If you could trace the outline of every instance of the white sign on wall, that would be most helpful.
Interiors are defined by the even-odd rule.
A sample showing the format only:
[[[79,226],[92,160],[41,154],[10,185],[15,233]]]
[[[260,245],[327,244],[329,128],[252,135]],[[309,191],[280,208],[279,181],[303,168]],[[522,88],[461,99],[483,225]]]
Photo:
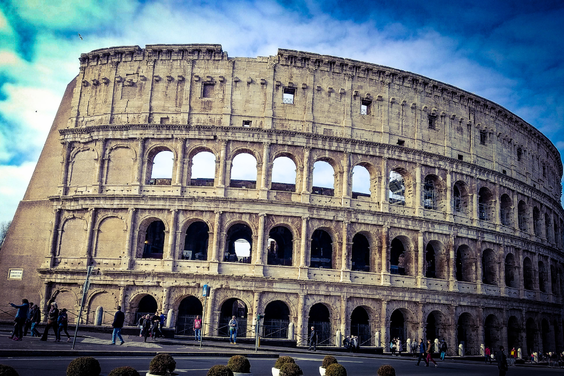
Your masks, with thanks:
[[[11,280],[22,280],[23,274],[23,269],[19,268],[11,268],[13,269],[9,269],[8,279]]]

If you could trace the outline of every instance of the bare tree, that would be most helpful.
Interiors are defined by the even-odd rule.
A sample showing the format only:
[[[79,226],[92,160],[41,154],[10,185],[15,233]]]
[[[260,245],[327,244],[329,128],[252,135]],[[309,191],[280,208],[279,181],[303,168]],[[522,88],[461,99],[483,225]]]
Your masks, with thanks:
[[[1,247],[7,234],[9,228],[12,222],[13,221],[6,221],[8,222],[4,222],[0,223],[0,247]]]

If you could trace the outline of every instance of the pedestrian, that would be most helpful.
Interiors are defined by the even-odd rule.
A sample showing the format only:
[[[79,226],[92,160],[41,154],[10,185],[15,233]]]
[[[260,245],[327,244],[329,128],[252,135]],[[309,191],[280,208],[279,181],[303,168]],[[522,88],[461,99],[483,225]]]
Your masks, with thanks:
[[[349,336],[346,336],[344,340],[343,341],[343,347],[347,350],[352,351],[352,349],[351,340]]]
[[[491,352],[489,347],[486,347],[485,350],[485,363],[488,363],[488,361],[491,365]]]
[[[515,365],[515,361],[517,356],[517,352],[515,348],[516,347],[513,347],[510,352],[510,355],[508,359],[509,360],[509,364],[510,366],[514,366]]]
[[[417,349],[418,345],[417,344],[416,339],[413,339],[413,340],[411,344],[411,353],[415,355],[417,353]]]
[[[195,337],[195,341],[197,341],[201,342],[201,336],[202,320],[201,320],[199,315],[197,315],[195,320],[194,321],[193,328]]]
[[[398,352],[398,356],[401,356],[401,354],[403,350],[403,345],[400,338],[397,338],[396,341],[396,349]]]
[[[238,323],[236,319],[236,316],[232,316],[232,318],[229,322],[228,324],[229,330],[230,343],[232,344],[236,344],[237,334],[238,327]]]
[[[49,329],[52,327],[55,335],[55,338],[57,338],[57,322],[59,314],[59,310],[56,302],[53,302],[48,305],[48,318],[47,325],[41,338],[41,341],[47,341]]]
[[[433,345],[430,339],[428,340],[427,341],[428,345],[427,346],[427,364],[426,366],[428,367],[431,360],[434,363],[435,367],[438,367],[438,365],[434,360],[432,356],[433,349],[432,351]]]
[[[428,362],[426,356],[426,348],[422,338],[421,340],[420,338],[419,345],[419,356],[417,364],[418,367],[420,364],[421,360],[425,360],[424,361],[428,367]]]
[[[155,314],[151,316],[151,330],[153,339],[157,339],[160,335],[161,337],[159,328],[160,318],[158,314],[158,312],[155,313]]]
[[[506,373],[508,369],[507,359],[505,354],[504,351],[504,347],[500,346],[498,351],[496,355],[496,358],[498,365],[499,376],[505,376]]]
[[[139,337],[142,337],[143,335],[143,322],[144,324],[145,316],[143,315],[141,315],[138,320],[137,322],[137,326],[138,326],[140,330]]]
[[[33,302],[29,302],[29,306],[23,330],[23,336],[27,336],[28,331],[29,331],[32,324],[31,318],[32,318],[33,313],[33,308],[35,307]]]
[[[396,347],[395,338],[393,338],[390,343],[390,349],[392,357],[394,354],[395,356]]]
[[[151,333],[151,325],[152,327],[151,316],[148,314],[147,314],[143,317],[142,328],[142,335],[144,339],[144,342],[146,342]]]
[[[60,311],[57,322],[58,323],[58,327],[56,339],[57,342],[60,342],[60,337],[61,331],[65,330],[64,331],[67,336],[67,342],[70,342],[71,338],[68,332],[68,316],[66,308],[64,308]]]
[[[40,322],[41,320],[41,312],[38,305],[34,305],[32,310],[31,323],[32,321],[31,328],[31,336],[37,337],[41,337],[41,335],[38,331],[36,327]]]
[[[309,344],[308,351],[313,349],[313,351],[316,351],[317,339],[317,334],[315,330],[314,326],[311,326],[311,331],[309,337]]]
[[[116,339],[117,336],[120,340],[120,345],[123,345],[125,341],[124,340],[121,334],[121,331],[124,324],[125,316],[123,312],[121,310],[121,306],[117,306],[117,312],[115,313],[114,318],[112,325],[113,329],[112,336],[112,345],[115,345]]]
[[[440,348],[440,357],[442,361],[444,361],[447,350],[448,349],[446,341],[444,339],[441,341]]]
[[[163,311],[159,317],[160,321],[159,322],[159,331],[162,337],[163,336],[164,338],[164,332],[163,328],[165,327],[165,324],[167,317],[164,313]]]
[[[11,303],[9,304],[14,308],[18,309],[14,320],[15,324],[14,326],[14,330],[12,334],[11,339],[17,341],[21,341],[23,336],[23,329],[27,316],[29,308],[29,303],[27,299],[22,299],[22,304],[18,305]]]

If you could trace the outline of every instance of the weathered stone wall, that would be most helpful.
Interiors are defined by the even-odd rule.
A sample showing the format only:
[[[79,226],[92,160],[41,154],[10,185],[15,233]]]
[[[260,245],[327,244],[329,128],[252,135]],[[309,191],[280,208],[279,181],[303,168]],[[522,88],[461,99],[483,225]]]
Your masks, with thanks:
[[[118,304],[124,307],[129,325],[148,307],[187,318],[192,312],[205,313],[207,335],[222,335],[222,320],[232,312],[230,305],[238,299],[252,331],[252,316],[282,310],[285,324],[294,323],[297,342],[304,344],[310,320],[323,327],[331,345],[338,330],[344,335],[360,334],[364,343],[384,347],[394,335],[406,338],[444,337],[454,352],[455,344],[463,340],[469,353],[478,353],[481,344],[554,350],[564,347],[563,308],[564,284],[563,232],[564,212],[560,205],[562,166],[557,149],[536,129],[498,105],[454,87],[397,69],[345,59],[281,49],[276,56],[253,58],[228,58],[219,45],[155,45],[97,50],[80,56],[80,73],[62,104],[37,168],[0,255],[0,270],[9,277],[9,269],[24,268],[23,280],[7,279],[2,298],[15,301],[23,296],[43,304],[56,289],[61,291],[57,299],[72,312],[77,312],[87,264],[96,267],[86,305],[86,322],[93,324],[96,310],[102,307],[106,325]],[[232,165],[239,154],[251,154],[256,160],[256,182],[232,180]],[[215,178],[199,182],[191,177],[195,157],[203,151],[215,155]],[[272,180],[275,159],[288,156],[295,164],[295,183],[283,185]],[[313,187],[313,168],[316,161],[327,161],[335,171],[333,188]],[[152,178],[154,159],[161,151],[172,151],[174,163],[170,178]],[[353,167],[362,166],[368,170],[370,193],[360,195],[352,189]],[[251,245],[251,255],[240,263],[229,257],[236,237],[245,238]],[[402,177],[404,190],[399,201],[390,192],[392,171]],[[201,291],[204,284],[213,287],[204,312]],[[194,256],[199,243],[205,244],[199,257]],[[284,253],[271,248],[270,236]],[[193,310],[182,305],[189,297]],[[28,222],[31,216],[41,219],[41,223]]]

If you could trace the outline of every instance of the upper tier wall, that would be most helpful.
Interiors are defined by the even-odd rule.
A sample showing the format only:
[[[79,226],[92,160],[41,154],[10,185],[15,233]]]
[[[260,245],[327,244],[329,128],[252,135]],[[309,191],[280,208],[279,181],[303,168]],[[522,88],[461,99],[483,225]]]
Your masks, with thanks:
[[[494,103],[452,86],[401,70],[342,58],[281,49],[276,56],[252,58],[229,58],[218,44],[195,44],[191,45],[150,45],[143,49],[136,46],[103,49],[80,55],[81,68],[73,98],[69,128],[108,124],[184,124],[226,126],[247,126],[278,130],[288,130],[374,142],[395,144],[469,162],[513,177],[547,193],[556,200],[560,200],[562,168],[559,152],[542,133],[515,115]]]

